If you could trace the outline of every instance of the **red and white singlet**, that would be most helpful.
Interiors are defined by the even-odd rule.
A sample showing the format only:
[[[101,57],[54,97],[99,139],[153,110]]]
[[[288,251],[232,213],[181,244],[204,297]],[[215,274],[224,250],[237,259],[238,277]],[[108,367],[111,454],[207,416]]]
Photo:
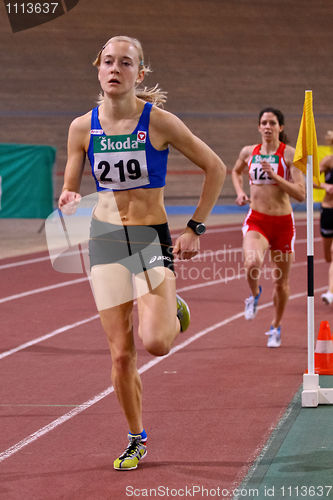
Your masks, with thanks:
[[[286,145],[281,142],[277,150],[274,154],[265,155],[260,153],[261,144],[256,145],[254,148],[251,156],[248,163],[249,171],[249,178],[250,184],[271,184],[276,185],[276,182],[269,176],[267,172],[263,171],[261,164],[262,161],[265,160],[270,164],[275,173],[276,173],[286,180],[290,180],[290,170],[285,161],[284,156],[284,152]]]

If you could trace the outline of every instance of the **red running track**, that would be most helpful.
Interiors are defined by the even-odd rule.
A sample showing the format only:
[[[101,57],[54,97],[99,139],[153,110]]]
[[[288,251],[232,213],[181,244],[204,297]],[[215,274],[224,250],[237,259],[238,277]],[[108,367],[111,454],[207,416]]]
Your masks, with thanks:
[[[1,352],[0,357],[1,382],[0,393],[1,430],[0,463],[0,499],[12,500],[24,498],[37,500],[52,499],[99,500],[147,497],[150,489],[158,489],[157,494],[179,498],[191,491],[198,498],[206,498],[209,491],[230,491],[238,485],[281,417],[301,383],[307,360],[306,291],[306,221],[297,221],[296,261],[291,272],[291,296],[283,322],[281,349],[268,350],[264,333],[269,327],[272,314],[272,285],[268,263],[262,280],[263,292],[257,317],[250,322],[243,319],[243,301],[249,293],[245,279],[236,275],[241,271],[240,253],[241,237],[239,225],[212,228],[202,240],[202,257],[193,262],[177,263],[178,289],[191,306],[192,319],[190,329],[179,336],[171,354],[163,358],[154,358],[145,352],[137,338],[138,364],[141,369],[144,388],[144,423],[149,435],[148,455],[135,472],[118,472],[112,469],[113,460],[126,446],[127,427],[110,384],[110,358],[106,341],[98,319],[89,284],[83,275],[60,274],[54,271],[43,253],[0,261]],[[320,302],[320,293],[327,285],[327,265],[323,260],[320,240],[317,236],[315,246],[315,304],[316,332],[322,319],[328,319],[332,312]]]

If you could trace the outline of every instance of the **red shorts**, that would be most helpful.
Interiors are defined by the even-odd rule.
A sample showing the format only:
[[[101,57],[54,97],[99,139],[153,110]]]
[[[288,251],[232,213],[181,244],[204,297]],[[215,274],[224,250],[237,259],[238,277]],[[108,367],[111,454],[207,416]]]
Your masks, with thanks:
[[[271,250],[277,250],[288,253],[294,252],[294,245],[296,233],[293,213],[279,216],[269,215],[250,209],[244,221],[242,228],[243,236],[249,231],[255,231],[260,233],[268,240]]]

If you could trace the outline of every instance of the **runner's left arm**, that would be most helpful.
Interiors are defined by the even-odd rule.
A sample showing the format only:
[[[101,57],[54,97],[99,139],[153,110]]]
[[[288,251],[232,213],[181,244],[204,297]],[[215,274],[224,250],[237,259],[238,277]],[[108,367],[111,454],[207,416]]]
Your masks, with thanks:
[[[226,167],[222,161],[212,149],[205,143],[191,132],[185,124],[173,114],[167,112],[163,112],[163,129],[167,144],[171,145],[196,165],[203,170],[205,176],[199,201],[195,210],[191,218],[198,222],[204,222],[207,218],[215,204],[221,192],[224,182],[226,174]],[[182,235],[177,240],[174,248],[174,252],[186,259],[190,258],[197,254],[199,250],[199,237],[191,229],[187,227]]]
[[[164,119],[165,126],[164,128],[168,144],[170,144],[196,165],[203,170],[205,177],[199,202],[192,218],[197,221],[204,222],[210,213],[220,194],[223,186],[226,174],[226,167],[222,161],[212,149],[205,143],[191,132],[185,124],[174,115],[165,112]]]

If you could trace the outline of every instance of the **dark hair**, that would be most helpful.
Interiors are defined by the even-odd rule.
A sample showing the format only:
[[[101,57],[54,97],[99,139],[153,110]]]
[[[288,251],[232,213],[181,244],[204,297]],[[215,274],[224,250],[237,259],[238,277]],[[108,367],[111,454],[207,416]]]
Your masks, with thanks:
[[[284,126],[285,122],[283,113],[279,110],[275,108],[271,107],[267,107],[263,109],[262,109],[259,114],[258,123],[260,124],[261,119],[264,113],[273,113],[276,117],[280,126]],[[288,138],[285,132],[281,131],[279,135],[279,140],[285,144],[289,142]]]

